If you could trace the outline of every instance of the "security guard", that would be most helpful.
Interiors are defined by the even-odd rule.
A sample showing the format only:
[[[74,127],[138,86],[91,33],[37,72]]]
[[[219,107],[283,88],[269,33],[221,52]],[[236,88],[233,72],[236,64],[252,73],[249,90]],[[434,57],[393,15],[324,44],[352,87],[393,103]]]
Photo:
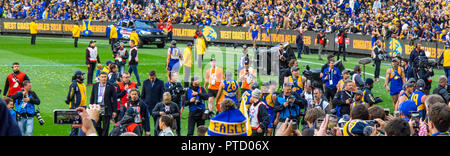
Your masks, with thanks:
[[[91,40],[87,49],[86,47],[86,64],[88,68],[88,77],[87,84],[93,86],[92,81],[95,67],[96,67],[97,62],[100,63],[100,59],[98,54],[98,50],[96,46],[95,45],[96,41],[92,40]]]
[[[133,29],[132,33],[130,35],[130,40],[134,40],[135,45],[139,46],[137,47],[141,46],[139,43],[139,36],[136,31],[136,29]]]
[[[36,37],[38,31],[37,27],[36,20],[34,20],[30,23],[30,27],[31,41],[31,45],[35,45]]]
[[[447,78],[447,82],[450,83],[450,75],[449,75],[450,73],[450,45],[448,45],[449,47],[446,47],[445,51],[442,53],[438,61],[444,68],[445,74]]]
[[[117,36],[117,31],[115,25],[113,24],[110,28],[110,33],[109,35],[111,48],[114,49],[114,45],[117,41],[118,35]]]
[[[81,32],[79,27],[77,22],[73,27],[72,30],[72,36],[74,39],[74,47],[77,48],[78,46],[78,39],[80,36],[80,32]]]

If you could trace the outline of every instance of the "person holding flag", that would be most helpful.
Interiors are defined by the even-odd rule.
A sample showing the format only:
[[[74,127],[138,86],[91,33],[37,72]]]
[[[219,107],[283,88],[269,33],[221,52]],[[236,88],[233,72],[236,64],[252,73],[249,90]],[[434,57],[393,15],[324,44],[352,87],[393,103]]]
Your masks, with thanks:
[[[238,109],[232,99],[224,99],[220,104],[220,105],[222,112],[217,115],[210,120],[210,122],[209,127],[207,131],[206,136],[248,136],[247,130],[247,119],[242,112]]]

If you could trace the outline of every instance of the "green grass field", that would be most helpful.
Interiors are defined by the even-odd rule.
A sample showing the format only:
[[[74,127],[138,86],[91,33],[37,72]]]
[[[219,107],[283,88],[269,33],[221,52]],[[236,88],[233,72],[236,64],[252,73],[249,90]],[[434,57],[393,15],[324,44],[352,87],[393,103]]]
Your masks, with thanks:
[[[79,39],[79,48],[73,48],[73,38],[60,38],[38,37],[35,46],[30,46],[30,37],[26,36],[0,36],[0,54],[3,54],[0,58],[0,78],[3,83],[7,75],[12,72],[11,65],[14,62],[18,62],[22,65],[20,69],[28,75],[33,85],[33,89],[37,94],[41,101],[40,110],[46,124],[41,127],[35,117],[33,136],[68,136],[70,129],[70,125],[53,125],[53,109],[66,109],[69,107],[64,102],[68,91],[68,87],[71,81],[71,77],[77,69],[87,73],[87,66],[83,64],[85,63],[85,49],[91,39]],[[167,54],[167,48],[163,49],[157,49],[155,45],[148,47],[139,49],[139,56],[140,64],[138,67],[141,82],[148,78],[148,72],[151,70],[156,70],[158,78],[167,81],[167,73],[165,69],[165,65]],[[392,113],[392,98],[383,86],[385,80],[380,78],[380,81],[375,83],[375,87],[372,91],[375,96],[380,96],[384,101],[380,106],[386,108],[390,108]],[[97,40],[97,46],[99,50],[100,60],[104,63],[108,60],[113,60],[108,40]],[[317,55],[302,55],[303,59],[299,61],[300,72],[304,70],[304,66],[308,64],[313,68],[319,68],[327,61],[317,61]],[[183,135],[187,135],[187,123],[188,109],[184,109],[181,126]],[[354,65],[358,64],[358,58],[348,58],[348,62],[343,62],[346,68],[352,70]],[[445,74],[442,70],[436,70],[433,79],[433,85],[432,90],[437,84],[439,75]],[[386,71],[390,66],[390,62],[383,62],[381,68],[381,76],[384,77]],[[215,53],[217,49],[222,50],[227,48],[215,47],[211,47],[207,49],[206,53]],[[375,68],[370,65],[365,68],[367,73],[373,74]],[[226,64],[235,62],[239,57],[231,55],[231,61],[227,61]],[[89,99],[92,87],[87,87],[87,93]],[[183,50],[186,44],[177,44]],[[131,81],[136,81],[133,73]],[[154,127],[152,124],[151,128],[152,136]],[[0,85],[1,90],[5,85]],[[222,57],[225,58],[230,57],[227,55]],[[366,74],[367,78],[372,76]],[[127,66],[125,70],[129,70]],[[234,50],[239,51],[240,49]]]

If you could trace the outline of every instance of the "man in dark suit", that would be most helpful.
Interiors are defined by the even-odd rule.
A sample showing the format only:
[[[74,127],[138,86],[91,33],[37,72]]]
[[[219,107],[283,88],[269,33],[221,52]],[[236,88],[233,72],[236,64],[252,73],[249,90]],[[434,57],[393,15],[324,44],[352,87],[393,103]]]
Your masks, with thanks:
[[[156,72],[152,69],[149,74],[149,79],[148,79],[143,82],[143,86],[142,90],[141,97],[144,101],[144,102],[147,106],[148,112],[152,112],[157,103],[161,102],[162,100],[163,95],[164,91],[164,82],[156,77]],[[154,125],[156,125],[157,119],[155,116],[152,116],[154,120]],[[155,136],[157,135],[156,131],[156,127],[155,130]]]
[[[116,99],[117,101],[116,91],[114,85],[111,84],[107,82],[107,77],[108,77],[106,72],[101,72],[100,75],[99,79],[100,81],[94,85],[93,84],[93,88],[90,99],[90,104],[97,104],[101,106],[100,118],[99,119],[96,125],[96,129],[98,133],[99,136],[108,136],[109,129],[110,125],[110,121],[111,119],[116,117],[117,115],[117,106]]]

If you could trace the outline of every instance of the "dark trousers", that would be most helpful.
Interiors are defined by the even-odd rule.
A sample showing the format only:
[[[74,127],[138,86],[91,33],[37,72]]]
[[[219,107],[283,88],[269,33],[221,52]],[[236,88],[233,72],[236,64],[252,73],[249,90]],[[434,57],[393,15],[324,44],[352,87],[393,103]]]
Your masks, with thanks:
[[[36,34],[31,34],[31,45],[35,45],[36,38]]]
[[[190,112],[189,111],[188,124],[188,131],[187,136],[193,136],[195,125],[196,123],[197,125],[197,127],[205,124],[205,120],[202,119],[203,110],[198,110]]]
[[[103,115],[99,117],[99,120],[98,120],[96,125],[95,126],[97,132],[99,136],[108,136],[110,124],[111,116],[105,115]]]
[[[337,61],[338,60],[339,60],[341,53],[343,55],[344,59],[345,60],[346,60],[345,45],[346,44],[339,44],[338,47],[338,51],[337,55],[335,53],[335,56],[337,56]]]
[[[93,82],[93,78],[94,70],[96,67],[96,62],[91,62],[89,63],[90,67],[88,68],[88,72],[87,81],[88,85],[90,84],[94,84],[91,82]]]
[[[303,44],[297,44],[297,46],[298,56],[296,57],[301,58],[301,53],[303,50]]]
[[[78,37],[74,37],[74,47],[77,48],[78,46]]]
[[[117,38],[113,38],[111,39],[110,40],[111,48],[113,51],[114,47],[114,45],[117,41]]]
[[[169,42],[172,41],[173,32],[171,31],[169,32],[168,33],[168,38]]]
[[[379,78],[380,72],[380,70],[381,60],[375,60],[375,69],[374,78]]]
[[[325,93],[325,95],[328,101],[331,101],[334,97],[337,91],[337,88],[326,88]],[[333,103],[332,108],[335,108],[335,106]]]
[[[140,85],[140,81],[139,74],[137,69],[137,65],[129,65],[129,70],[127,71],[131,74],[130,75],[134,72],[134,76],[135,75],[137,80],[137,84]]]

